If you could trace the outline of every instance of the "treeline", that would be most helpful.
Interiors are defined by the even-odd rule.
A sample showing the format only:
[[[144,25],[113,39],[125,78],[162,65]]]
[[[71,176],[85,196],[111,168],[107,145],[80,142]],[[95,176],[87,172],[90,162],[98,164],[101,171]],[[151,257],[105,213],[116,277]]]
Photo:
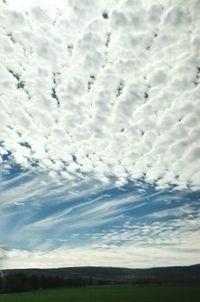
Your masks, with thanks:
[[[80,278],[76,277],[72,278],[66,278],[59,276],[51,275],[47,275],[25,274],[20,272],[18,273],[14,273],[5,275],[0,275],[0,293],[7,293],[22,292],[43,289],[67,288],[87,286],[90,285],[95,285],[116,284],[120,284],[125,283],[123,284],[142,285],[146,285],[144,286],[155,284],[160,286],[166,283],[166,284],[170,282],[169,280],[162,281],[160,280],[150,280],[145,278],[138,280],[132,280],[128,279],[116,281],[110,280],[92,278]],[[180,283],[178,281],[172,283]]]
[[[26,275],[23,273],[14,273],[16,274],[12,274],[5,276],[0,276],[0,293],[10,293],[28,291],[42,289],[68,288],[73,287],[80,287],[88,285],[98,285],[111,283],[112,282],[102,280],[98,280],[90,278],[89,279],[77,278],[64,278],[56,276],[50,276],[40,275],[42,276],[34,275]]]

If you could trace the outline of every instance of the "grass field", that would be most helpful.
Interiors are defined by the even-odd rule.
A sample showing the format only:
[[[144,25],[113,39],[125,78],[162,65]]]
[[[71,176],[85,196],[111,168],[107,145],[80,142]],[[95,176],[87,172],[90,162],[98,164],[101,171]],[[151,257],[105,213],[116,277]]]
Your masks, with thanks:
[[[113,286],[94,286],[79,288],[67,289],[45,290],[24,293],[12,294],[0,294],[0,302],[180,302],[200,302],[200,285],[194,285],[190,286],[186,285],[166,286],[156,286],[151,285],[147,286],[116,285],[115,285]]]

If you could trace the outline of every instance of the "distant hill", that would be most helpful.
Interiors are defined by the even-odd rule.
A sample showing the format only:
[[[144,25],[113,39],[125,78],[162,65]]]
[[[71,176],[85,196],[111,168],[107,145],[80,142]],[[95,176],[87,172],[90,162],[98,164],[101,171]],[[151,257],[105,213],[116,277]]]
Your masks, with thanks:
[[[58,277],[64,279],[71,279],[100,280],[104,282],[169,282],[200,282],[200,264],[196,264],[198,265],[184,266],[164,267],[141,269],[118,268],[114,267],[71,267],[63,268],[41,269],[19,269],[3,270],[4,277],[15,274],[23,274],[29,277],[33,275],[39,277],[43,276],[48,277]]]

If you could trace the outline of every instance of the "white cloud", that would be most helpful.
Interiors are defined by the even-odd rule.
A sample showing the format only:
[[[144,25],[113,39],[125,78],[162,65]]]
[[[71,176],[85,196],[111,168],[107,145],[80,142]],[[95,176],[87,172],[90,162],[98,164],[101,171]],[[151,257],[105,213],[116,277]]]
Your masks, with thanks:
[[[105,245],[101,247],[87,247],[89,246],[78,248],[62,248],[47,252],[15,250],[8,251],[3,264],[3,268],[34,268],[38,267],[41,268],[56,267],[79,266],[110,266],[110,259],[112,259],[112,266],[121,267],[149,267],[157,265],[157,266],[190,265],[199,262],[199,255],[189,248],[186,254],[184,249],[178,248],[177,249],[169,248],[135,247],[130,245],[116,248],[108,247]]]
[[[5,148],[11,152],[15,161],[23,167],[30,167],[31,163],[37,160],[39,170],[47,172],[54,178],[80,180],[86,173],[107,183],[111,177],[115,177],[117,186],[123,185],[129,180],[135,180],[142,177],[161,188],[175,184],[180,190],[189,186],[196,190],[200,187],[198,167],[199,135],[200,127],[198,110],[199,98],[200,58],[198,45],[198,20],[197,16],[198,2],[194,0],[191,4],[180,1],[175,4],[170,1],[148,2],[141,0],[137,3],[133,1],[108,1],[78,1],[61,1],[59,5],[56,1],[10,1],[6,4],[1,3],[2,18],[0,23],[1,39],[1,78],[0,82],[1,104],[1,117],[0,138]],[[27,148],[19,143],[28,143],[32,148]],[[102,14],[106,11],[106,19]]]
[[[0,197],[0,205],[5,207],[10,206],[17,202],[22,203],[29,203],[30,207],[41,203],[46,203],[48,206],[48,200],[53,198],[57,200],[57,202],[63,202],[72,201],[77,198],[83,198],[92,194],[96,194],[105,188],[103,185],[96,181],[92,181],[86,177],[85,179],[75,183],[73,179],[72,180],[68,179],[68,183],[64,185],[62,182],[59,182],[55,175],[50,177],[45,174],[41,174],[39,178],[37,173],[36,175],[30,171],[29,172],[25,172],[13,178],[9,179],[5,179],[5,176],[2,176],[0,187],[1,194]]]

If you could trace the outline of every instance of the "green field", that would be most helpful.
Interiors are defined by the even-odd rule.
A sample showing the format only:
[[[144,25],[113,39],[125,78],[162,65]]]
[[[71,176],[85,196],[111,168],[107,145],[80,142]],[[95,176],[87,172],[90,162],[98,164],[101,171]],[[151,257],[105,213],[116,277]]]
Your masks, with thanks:
[[[200,302],[200,285],[193,285],[189,286],[187,285],[165,286],[167,285],[160,286],[156,286],[150,285],[148,286],[114,285],[112,286],[91,286],[80,288],[67,289],[45,290],[24,293],[12,294],[0,294],[0,302],[113,302],[160,302]]]

